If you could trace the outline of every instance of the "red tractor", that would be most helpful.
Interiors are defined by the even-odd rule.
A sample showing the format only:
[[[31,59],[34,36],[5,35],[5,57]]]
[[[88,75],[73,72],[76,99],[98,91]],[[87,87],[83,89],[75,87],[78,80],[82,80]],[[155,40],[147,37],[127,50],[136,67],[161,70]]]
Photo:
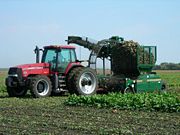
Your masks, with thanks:
[[[7,91],[10,97],[24,97],[29,89],[33,97],[37,98],[42,97],[46,97],[51,95],[55,95],[59,94],[64,91],[68,91],[73,94],[74,93],[80,95],[90,95],[96,92],[97,87],[98,83],[96,72],[92,69],[88,67],[84,67],[81,65],[81,61],[77,60],[75,51],[75,47],[67,45],[69,46],[45,46],[44,49],[39,49],[37,46],[35,50],[36,56],[36,64],[27,64],[9,68],[8,76],[6,80]],[[42,58],[40,64],[39,61],[40,51],[42,51]]]

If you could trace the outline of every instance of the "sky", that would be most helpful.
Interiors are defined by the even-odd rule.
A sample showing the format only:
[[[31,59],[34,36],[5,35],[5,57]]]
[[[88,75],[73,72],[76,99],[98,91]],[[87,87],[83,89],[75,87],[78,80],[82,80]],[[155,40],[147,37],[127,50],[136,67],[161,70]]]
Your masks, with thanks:
[[[0,68],[5,68],[16,65],[35,62],[35,55],[33,51],[36,45],[41,48],[48,45],[65,45],[67,37],[72,35],[81,36],[85,36],[96,40],[100,40],[108,38],[114,35],[124,37],[125,40],[133,40],[138,42],[143,45],[156,45],[158,49],[158,57],[157,64],[164,62],[169,62],[180,63],[180,0],[174,0],[130,0],[0,0]],[[77,46],[77,57],[83,59],[88,59],[89,51],[86,49],[81,48]]]

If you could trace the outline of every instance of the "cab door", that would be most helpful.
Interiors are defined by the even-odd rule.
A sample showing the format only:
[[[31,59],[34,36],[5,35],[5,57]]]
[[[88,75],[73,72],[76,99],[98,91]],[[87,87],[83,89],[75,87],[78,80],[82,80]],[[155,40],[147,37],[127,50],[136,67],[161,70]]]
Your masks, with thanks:
[[[70,62],[75,62],[76,60],[74,49],[61,49],[61,50],[58,54],[58,72],[63,73],[64,73],[67,67]]]

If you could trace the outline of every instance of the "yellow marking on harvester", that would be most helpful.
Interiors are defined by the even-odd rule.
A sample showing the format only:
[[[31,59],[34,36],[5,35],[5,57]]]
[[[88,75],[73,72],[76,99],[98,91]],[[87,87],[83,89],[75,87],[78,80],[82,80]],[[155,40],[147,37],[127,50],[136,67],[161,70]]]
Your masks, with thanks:
[[[161,81],[161,79],[148,79],[147,82],[152,82]]]
[[[137,83],[143,82],[143,80],[136,80]]]

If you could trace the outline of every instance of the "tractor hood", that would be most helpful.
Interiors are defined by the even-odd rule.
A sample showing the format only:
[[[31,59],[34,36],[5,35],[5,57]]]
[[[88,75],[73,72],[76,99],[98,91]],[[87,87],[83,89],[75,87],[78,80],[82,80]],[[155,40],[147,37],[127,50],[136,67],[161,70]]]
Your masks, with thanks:
[[[36,63],[32,64],[29,64],[19,65],[13,68],[18,68],[22,70],[22,76],[25,77],[29,76],[30,75],[38,75],[36,74],[44,75],[48,75],[50,71],[49,70],[50,64],[48,63]]]

